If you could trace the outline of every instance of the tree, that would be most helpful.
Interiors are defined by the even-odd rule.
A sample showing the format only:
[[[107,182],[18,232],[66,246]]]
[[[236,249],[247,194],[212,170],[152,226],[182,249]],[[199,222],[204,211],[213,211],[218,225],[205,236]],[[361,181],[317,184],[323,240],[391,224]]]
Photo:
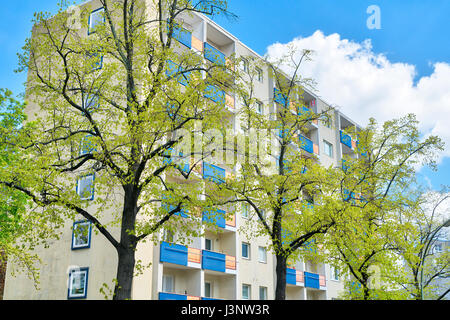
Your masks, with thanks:
[[[224,100],[215,98],[222,95],[229,70],[223,63],[204,63],[201,56],[189,50],[183,50],[182,39],[186,31],[183,27],[181,16],[197,12],[212,16],[223,14],[230,16],[225,1],[217,0],[200,1],[170,0],[154,1],[150,11],[143,0],[100,0],[103,10],[88,28],[77,29],[77,25],[87,26],[91,9],[89,5],[80,6],[79,24],[73,23],[71,13],[61,6],[58,14],[52,17],[44,13],[36,14],[32,37],[27,40],[20,58],[19,71],[28,71],[27,92],[29,121],[19,130],[13,130],[7,135],[8,143],[24,152],[18,160],[22,165],[9,172],[0,172],[0,183],[7,188],[21,192],[40,208],[42,219],[53,219],[60,225],[78,215],[91,222],[117,251],[118,263],[113,299],[130,299],[133,274],[136,267],[135,251],[138,243],[150,239],[164,225],[191,233],[197,229],[177,215],[181,209],[196,211],[203,204],[199,200],[202,188],[200,183],[176,183],[168,181],[166,176],[177,175],[187,182],[195,167],[195,163],[186,170],[184,164],[189,162],[191,154],[184,154],[177,162],[172,156],[183,138],[175,133],[182,130],[193,134],[198,133],[196,122],[202,121],[202,130],[217,127],[224,111]],[[110,223],[104,222],[109,213],[114,217]]]
[[[404,225],[411,226],[407,231],[401,233],[402,244],[397,251],[398,259],[401,259],[403,267],[401,271],[393,275],[392,281],[402,288],[409,296],[416,300],[422,300],[428,298],[441,300],[449,293],[448,284],[448,279],[450,275],[450,260],[448,248],[445,247],[438,251],[439,245],[444,246],[438,239],[446,238],[443,234],[446,227],[450,227],[448,200],[450,196],[448,192],[448,188],[444,188],[438,192],[428,191],[422,192],[412,201],[410,205],[398,211],[397,216],[399,221]]]
[[[276,280],[275,299],[286,299],[286,272],[288,259],[294,260],[302,246],[312,245],[315,237],[325,233],[335,223],[334,216],[339,210],[330,212],[323,206],[313,206],[312,201],[319,204],[327,195],[327,189],[334,179],[331,171],[317,164],[313,142],[305,136],[318,120],[323,121],[329,118],[329,108],[313,111],[313,103],[307,106],[314,98],[303,89],[312,85],[311,79],[301,78],[300,67],[303,61],[310,58],[311,51],[306,50],[300,53],[300,59],[294,59],[295,52],[277,62],[257,61],[250,56],[239,60],[243,71],[237,80],[236,93],[243,106],[237,116],[243,132],[224,143],[224,150],[231,151],[235,158],[236,174],[220,184],[219,191],[228,196],[220,202],[220,198],[214,194],[210,194],[211,198],[223,204],[245,205],[250,207],[257,218],[256,230],[251,226],[243,230],[254,236],[268,236],[271,248],[276,258]],[[256,82],[263,67],[269,68],[269,74],[276,86],[273,100],[264,103],[256,98]],[[290,77],[282,73],[280,67],[287,60],[294,71]],[[311,252],[303,249],[302,254],[307,255]]]
[[[41,244],[47,244],[47,241],[55,237],[55,235],[52,231],[52,220],[41,221],[38,213],[32,210],[28,210],[29,197],[19,191],[12,189],[0,184],[0,264],[6,267],[6,261],[8,260],[13,273],[18,272],[26,272],[27,276],[33,279],[35,285],[39,284],[39,275],[37,265],[39,258],[31,252],[35,246]],[[13,93],[9,90],[5,89],[0,89],[0,134],[3,138],[14,139],[14,137],[7,136],[10,132],[19,129],[26,118],[23,112],[25,105],[13,97]],[[0,143],[0,170],[6,173],[20,166],[20,150],[10,144],[10,141],[2,139]]]
[[[444,149],[439,137],[431,136],[422,140],[417,127],[418,122],[411,113],[403,118],[387,121],[380,128],[372,118],[367,128],[361,131],[352,133],[358,141],[357,158],[344,157],[339,184],[336,189],[337,197],[343,197],[344,201],[352,203],[345,214],[345,219],[339,220],[327,235],[327,248],[334,263],[351,276],[350,284],[358,290],[352,290],[349,297],[365,299],[387,298],[386,294],[396,294],[390,286],[389,276],[398,268],[395,252],[404,244],[400,236],[410,231],[410,227],[402,223],[396,216],[396,212],[411,203],[410,186],[414,179],[415,172],[414,167],[420,163],[434,167],[437,151]],[[378,287],[373,286],[374,277],[378,277],[377,281]]]

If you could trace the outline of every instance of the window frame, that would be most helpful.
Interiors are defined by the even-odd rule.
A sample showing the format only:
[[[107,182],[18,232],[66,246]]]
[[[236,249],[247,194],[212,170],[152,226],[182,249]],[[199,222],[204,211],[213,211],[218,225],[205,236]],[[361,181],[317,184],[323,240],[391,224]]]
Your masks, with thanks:
[[[92,223],[88,220],[81,220],[73,222],[72,233],[71,250],[87,249],[90,248],[91,244],[92,227]],[[80,245],[76,245],[75,242],[75,236],[76,228],[80,225],[88,225],[88,239],[86,244]]]
[[[268,288],[265,286],[259,286],[259,300],[268,300]],[[264,294],[264,298],[262,298],[261,294],[261,290],[263,290]]]
[[[204,297],[208,298],[212,298],[213,296],[213,286],[212,282],[208,281],[204,281]],[[209,295],[207,295],[206,290],[207,292],[206,288],[208,284],[209,288]]]
[[[242,241],[241,244],[241,257],[244,259],[250,260],[251,258],[251,244],[247,242]],[[244,245],[247,247],[247,256],[244,256],[244,249],[243,251]]]
[[[76,192],[80,197],[81,200],[84,200],[91,201],[95,199],[95,173],[93,174],[88,174],[80,176],[77,179],[76,188]],[[87,178],[88,177],[92,177],[91,195],[87,198],[83,198],[81,194],[80,196],[79,190],[80,192],[80,182],[83,178]]]
[[[249,219],[250,218],[249,214],[250,208],[249,204],[245,203],[242,203],[241,210],[241,216],[246,219]],[[244,206],[247,209],[245,210],[244,211]],[[244,213],[245,211],[245,215]]]
[[[162,291],[165,293],[175,293],[175,276],[168,274],[164,275],[163,273],[162,282]],[[170,291],[166,290],[167,284],[167,279],[166,281],[164,280],[168,278],[172,279],[171,280],[172,290]]]
[[[68,294],[67,299],[84,299],[87,297],[88,287],[89,269],[88,267],[84,267],[82,268],[75,268],[69,271],[68,290]],[[72,293],[73,289],[74,279],[74,275],[78,273],[83,273],[85,274],[84,281],[83,293],[81,294],[75,294],[75,295]]]
[[[210,251],[214,251],[214,241],[212,239],[206,238],[205,239],[205,250]],[[210,248],[208,250],[207,246],[207,242],[208,240],[210,244]]]
[[[263,71],[261,68],[257,67],[255,68],[257,75],[257,81],[261,83],[263,83],[264,80]]]
[[[243,282],[242,287],[242,299],[245,300],[251,300],[251,285],[249,284],[244,284]],[[247,291],[247,297],[244,297],[244,288],[245,288],[249,289]]]
[[[105,11],[104,7],[101,7],[91,11],[90,15],[89,13],[88,24],[88,35],[90,35],[96,33],[95,29],[95,25],[93,28],[91,25],[92,18],[91,20],[92,15],[101,11]],[[103,23],[107,22],[106,21],[106,19],[104,15],[103,16]]]
[[[258,246],[258,262],[267,264],[267,250],[266,248],[262,246]],[[261,256],[261,252],[264,252],[264,258],[262,261]]]
[[[334,155],[333,144],[324,139],[323,138],[323,143],[324,147],[323,148],[324,154],[331,158],[333,158]],[[330,151],[330,154],[327,152]]]

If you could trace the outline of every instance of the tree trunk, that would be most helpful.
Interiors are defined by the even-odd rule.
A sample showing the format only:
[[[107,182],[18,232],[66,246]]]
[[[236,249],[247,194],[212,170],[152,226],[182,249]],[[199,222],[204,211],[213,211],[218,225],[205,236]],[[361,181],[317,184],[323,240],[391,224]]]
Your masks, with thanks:
[[[132,285],[135,263],[135,252],[134,248],[121,248],[117,250],[118,252],[118,263],[116,279],[117,281],[114,292],[113,300],[127,300],[131,299],[131,295]]]
[[[286,276],[287,260],[284,254],[282,253],[276,255],[276,281],[275,300],[285,300],[286,298]]]
[[[127,300],[131,299],[131,294],[135,263],[135,250],[137,245],[136,238],[134,234],[137,211],[137,193],[133,187],[134,186],[127,186],[124,188],[125,192],[121,228],[121,240],[119,245],[116,249],[118,254],[118,264],[116,278],[116,283],[114,293],[113,300]]]

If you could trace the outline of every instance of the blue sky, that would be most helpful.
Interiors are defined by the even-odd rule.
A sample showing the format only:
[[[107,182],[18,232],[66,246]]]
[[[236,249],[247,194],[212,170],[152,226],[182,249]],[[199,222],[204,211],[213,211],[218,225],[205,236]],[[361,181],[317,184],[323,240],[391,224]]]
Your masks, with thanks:
[[[337,33],[341,38],[360,43],[370,38],[373,52],[383,54],[393,63],[403,63],[415,66],[417,73],[414,80],[431,75],[434,71],[433,64],[437,62],[450,63],[450,43],[449,39],[450,29],[449,17],[450,13],[450,0],[347,0],[343,1],[329,0],[306,1],[302,0],[229,0],[229,9],[239,17],[235,20],[218,19],[219,23],[246,44],[261,55],[266,53],[269,46],[277,42],[287,43],[297,37],[309,37],[319,29],[326,35]],[[46,11],[55,12],[57,0],[17,0],[3,2],[0,17],[0,88],[9,88],[17,94],[23,92],[24,75],[12,72],[17,66],[17,54],[24,43],[25,38],[29,36],[33,14],[37,11]],[[435,189],[450,180],[450,157],[444,157],[437,173],[425,168],[419,173],[420,179],[427,184],[429,180]],[[378,5],[381,11],[381,30],[371,30],[366,27],[366,21],[369,16],[366,12],[368,5]]]

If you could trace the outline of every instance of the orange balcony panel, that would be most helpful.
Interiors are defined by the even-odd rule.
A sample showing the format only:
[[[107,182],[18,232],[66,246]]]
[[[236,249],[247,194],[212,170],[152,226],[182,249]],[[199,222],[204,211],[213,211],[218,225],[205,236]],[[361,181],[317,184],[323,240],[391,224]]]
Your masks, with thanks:
[[[319,282],[320,286],[325,287],[326,285],[326,280],[325,275],[319,275]]]
[[[357,145],[356,146],[356,141],[354,140],[351,141],[352,147],[352,149],[356,149]]]
[[[189,296],[188,294],[187,299],[188,300],[201,300],[201,297],[195,296]]]
[[[227,94],[225,94],[225,96],[226,106],[231,107],[229,108],[234,109],[235,107],[235,101],[234,97]]]
[[[296,270],[296,281],[299,282],[304,283],[304,273],[302,271],[298,270]]]
[[[319,152],[319,146],[317,144],[313,144],[313,148],[314,154],[317,154],[318,156]]]
[[[199,39],[192,35],[191,45],[192,47],[193,48],[201,52],[203,52],[203,41]]]
[[[236,257],[228,255],[226,255],[226,266],[225,264],[226,269],[236,270]]]
[[[313,123],[317,125],[318,125],[318,120],[316,119],[311,121],[313,122]]]
[[[230,70],[234,71],[235,69],[235,67],[232,61],[228,58],[226,58],[225,61],[226,67]]]
[[[236,221],[235,214],[233,214],[227,221],[226,219],[226,224],[227,226],[236,227]]]
[[[191,262],[197,263],[201,263],[201,250],[199,249],[192,248],[188,248],[188,261]]]

